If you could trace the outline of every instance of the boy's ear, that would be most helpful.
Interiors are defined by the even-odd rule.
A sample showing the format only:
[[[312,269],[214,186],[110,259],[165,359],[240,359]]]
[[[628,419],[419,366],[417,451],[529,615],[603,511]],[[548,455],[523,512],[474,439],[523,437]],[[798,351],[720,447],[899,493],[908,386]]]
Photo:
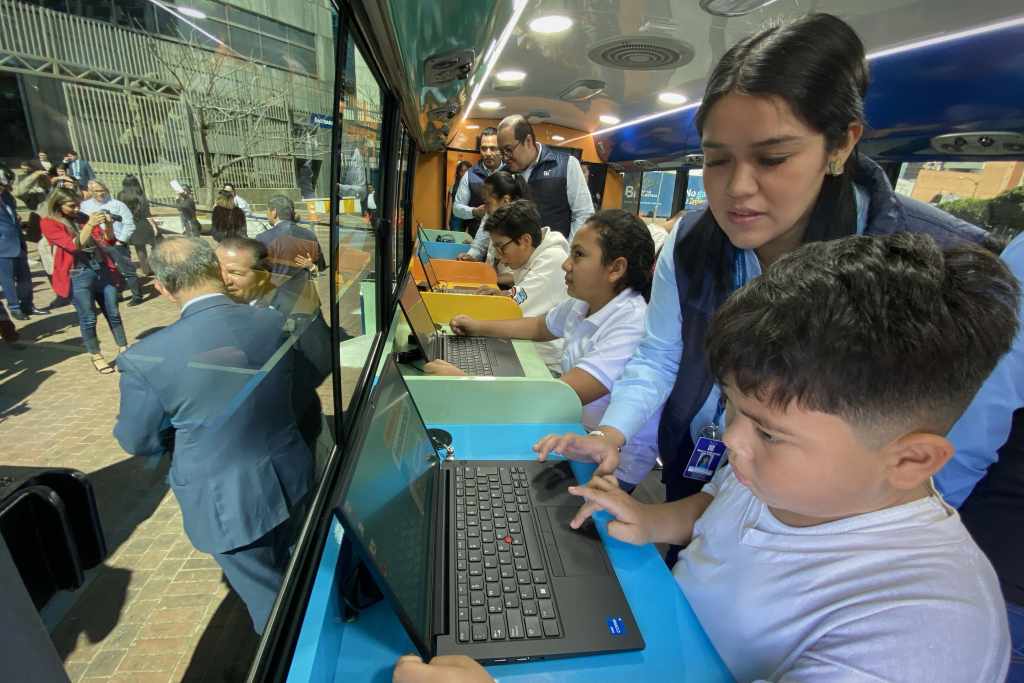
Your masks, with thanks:
[[[608,267],[608,273],[609,281],[613,284],[615,284],[625,276],[628,268],[628,263],[626,258],[620,256],[613,260],[613,261]]]
[[[887,470],[887,477],[891,485],[900,490],[910,490],[924,483],[935,473],[945,465],[955,452],[953,444],[943,436],[924,432],[915,432],[899,438],[884,448]]]

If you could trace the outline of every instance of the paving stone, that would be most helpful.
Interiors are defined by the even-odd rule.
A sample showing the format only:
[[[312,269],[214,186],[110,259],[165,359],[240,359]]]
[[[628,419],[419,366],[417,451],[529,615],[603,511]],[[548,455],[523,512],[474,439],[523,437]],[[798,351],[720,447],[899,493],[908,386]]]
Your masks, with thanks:
[[[181,653],[190,652],[195,645],[194,639],[189,637],[180,637],[178,638],[158,638],[160,639],[149,638],[136,640],[132,648],[132,653],[145,655],[154,654],[158,654]]]
[[[176,666],[181,654],[177,653],[145,654],[130,652],[121,660],[117,669],[117,673],[156,672],[166,673],[166,679],[170,680],[170,675]]]
[[[112,675],[118,668],[127,653],[127,650],[107,650],[99,652],[90,664],[84,673],[84,677],[99,677]]]

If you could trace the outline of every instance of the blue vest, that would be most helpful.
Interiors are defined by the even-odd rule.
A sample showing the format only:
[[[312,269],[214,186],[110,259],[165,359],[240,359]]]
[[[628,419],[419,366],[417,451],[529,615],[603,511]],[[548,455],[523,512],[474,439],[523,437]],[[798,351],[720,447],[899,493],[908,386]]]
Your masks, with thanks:
[[[490,174],[481,161],[474,165],[467,171],[470,196],[468,203],[469,207],[477,207],[484,203],[483,191],[484,181]],[[462,229],[470,233],[470,235],[475,236],[480,224],[480,219],[462,219]]]
[[[536,204],[541,217],[541,224],[559,232],[568,238],[570,234],[572,213],[567,197],[567,170],[569,158],[568,154],[551,150],[549,146],[543,145],[540,157],[533,169],[527,184],[530,194],[530,199]]]
[[[713,379],[706,361],[703,343],[713,315],[728,295],[707,276],[696,287],[691,283],[682,265],[681,245],[686,235],[691,232],[701,216],[702,211],[680,224],[674,257],[679,298],[682,311],[682,336],[683,350],[675,384],[663,410],[659,430],[659,452],[664,465],[663,480],[667,483],[681,476],[681,468],[695,447],[690,432],[691,422],[707,400],[713,385]],[[987,236],[985,231],[924,203],[895,193],[881,168],[873,162],[861,157],[854,182],[869,192],[870,203],[864,235],[884,235],[904,231],[919,232],[931,235],[941,246],[961,241],[982,242]],[[728,263],[733,263],[735,248],[727,241],[721,257]],[[691,485],[686,495],[700,491],[702,481],[684,480]]]

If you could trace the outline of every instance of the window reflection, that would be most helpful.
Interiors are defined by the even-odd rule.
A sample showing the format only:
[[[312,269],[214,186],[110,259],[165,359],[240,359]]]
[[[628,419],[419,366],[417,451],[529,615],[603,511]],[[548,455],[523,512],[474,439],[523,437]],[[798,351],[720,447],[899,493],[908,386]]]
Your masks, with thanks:
[[[331,374],[332,272],[352,283],[341,310],[344,335],[353,338],[376,330],[372,315],[374,245],[365,189],[379,178],[380,91],[365,64],[355,58],[343,147],[351,151],[356,204],[343,214],[343,252],[331,248],[330,217],[340,198],[330,179],[333,101],[336,17],[329,0],[275,2],[196,0],[163,1],[160,6],[195,9],[188,21],[148,0],[0,0],[0,162],[15,171],[18,219],[26,224],[25,256],[30,264],[35,303],[25,302],[32,321],[12,320],[26,345],[18,354],[35,369],[37,379],[6,378],[28,410],[4,412],[0,440],[17,443],[9,428],[24,429],[26,414],[47,423],[67,418],[67,413],[48,415],[68,395],[89,406],[87,447],[73,448],[46,429],[8,453],[8,465],[47,466],[57,452],[62,466],[80,469],[95,483],[111,555],[94,568],[97,589],[67,595],[68,611],[52,633],[63,658],[84,661],[107,651],[133,650],[135,639],[157,632],[184,592],[164,591],[183,570],[205,586],[202,605],[181,628],[197,635],[182,663],[184,679],[216,680],[247,669],[277,586],[269,582],[257,598],[224,560],[275,532],[274,572],[280,572],[335,441],[335,405]],[[41,232],[56,186],[93,214],[105,212],[93,236],[84,217],[71,210],[45,225],[57,248]],[[93,265],[102,273],[103,314],[120,321],[126,340],[102,319],[94,329],[87,315]],[[177,272],[179,300],[162,297],[154,287],[171,281]],[[68,229],[105,248],[77,249]],[[210,318],[182,336],[191,314]],[[174,255],[187,252],[198,267],[184,268]],[[115,282],[125,283],[124,300],[118,303]],[[53,260],[55,248],[77,253]],[[203,276],[188,286],[180,284],[200,271]]]
[[[336,121],[341,125],[341,143],[338,152],[339,177],[337,189],[338,221],[336,273],[339,332],[342,338],[341,355],[342,408],[347,409],[355,383],[369,353],[373,337],[379,328],[376,313],[377,282],[375,256],[378,247],[376,229],[380,216],[378,209],[382,200],[380,171],[381,101],[381,88],[362,55],[350,38],[344,50],[346,88],[338,105]]]

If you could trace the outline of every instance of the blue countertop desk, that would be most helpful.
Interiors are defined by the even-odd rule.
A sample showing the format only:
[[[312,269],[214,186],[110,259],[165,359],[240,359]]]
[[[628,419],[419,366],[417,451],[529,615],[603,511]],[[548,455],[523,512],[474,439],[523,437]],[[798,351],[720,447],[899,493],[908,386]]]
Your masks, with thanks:
[[[488,670],[503,683],[518,681],[618,682],[689,681],[708,683],[732,679],[654,546],[635,547],[607,536],[607,515],[599,512],[596,521],[608,553],[644,637],[647,647],[639,652],[545,660],[531,663],[494,665]],[[355,623],[342,622],[335,573],[344,529],[335,519],[321,560],[289,672],[288,683],[372,681],[376,683],[390,683],[393,665],[399,656],[416,651],[386,600],[363,612]],[[457,459],[532,459],[531,445],[540,437],[551,432],[579,431],[579,425],[433,424],[452,433]],[[573,464],[578,479],[588,479],[593,466]]]

